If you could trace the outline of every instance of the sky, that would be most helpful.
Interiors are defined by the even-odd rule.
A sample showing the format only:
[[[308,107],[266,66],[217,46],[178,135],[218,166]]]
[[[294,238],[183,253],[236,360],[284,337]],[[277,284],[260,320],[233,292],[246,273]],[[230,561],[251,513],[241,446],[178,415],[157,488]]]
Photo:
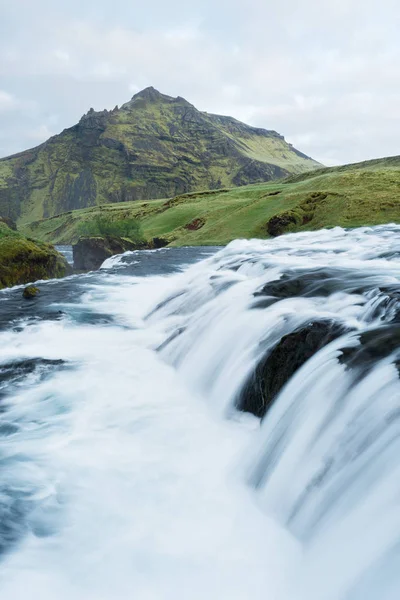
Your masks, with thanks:
[[[150,85],[170,96],[183,96],[200,110],[229,115],[255,126],[276,130],[300,150],[326,165],[340,164],[400,154],[400,7],[397,0],[234,0],[139,0],[0,0],[0,156],[5,156],[34,146],[75,123],[92,106],[95,110],[110,109],[129,100],[133,94]]]

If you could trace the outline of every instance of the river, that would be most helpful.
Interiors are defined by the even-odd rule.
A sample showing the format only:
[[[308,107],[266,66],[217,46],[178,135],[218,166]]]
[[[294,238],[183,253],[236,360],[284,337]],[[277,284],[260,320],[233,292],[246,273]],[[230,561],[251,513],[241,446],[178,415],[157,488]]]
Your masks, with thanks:
[[[238,240],[223,248],[188,248],[133,252],[107,260],[97,272],[39,283],[40,295],[32,301],[23,300],[21,287],[0,291],[0,593],[3,600],[132,600],[398,600],[400,593],[400,225],[348,230],[339,229],[289,235],[271,240]],[[339,333],[298,368],[265,411],[263,420],[239,409],[255,368],[283,341],[301,329],[320,322],[334,324]]]

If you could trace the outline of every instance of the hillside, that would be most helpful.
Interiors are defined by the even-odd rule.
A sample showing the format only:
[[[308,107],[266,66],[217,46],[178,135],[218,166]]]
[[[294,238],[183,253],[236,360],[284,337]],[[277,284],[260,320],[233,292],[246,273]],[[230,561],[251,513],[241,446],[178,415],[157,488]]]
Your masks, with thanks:
[[[69,243],[77,240],[82,222],[97,218],[99,214],[106,215],[116,221],[135,216],[140,220],[144,235],[149,239],[156,236],[165,237],[174,245],[224,244],[236,238],[266,237],[292,231],[312,230],[333,226],[352,227],[400,221],[400,156],[340,167],[326,168],[282,181],[209,192],[181,195],[172,199],[109,205],[70,212],[53,218],[32,223],[25,228],[26,233],[43,240],[58,243]]]
[[[22,223],[55,215],[66,211],[109,203],[169,197],[201,189],[206,190],[266,181],[309,170],[320,165],[295,149],[278,133],[248,126],[232,118],[214,115],[201,112],[183,98],[174,98],[161,94],[153,88],[148,88],[132,97],[131,101],[110,111],[96,112],[92,109],[74,126],[51,138],[43,144],[31,150],[0,160],[0,213]]]

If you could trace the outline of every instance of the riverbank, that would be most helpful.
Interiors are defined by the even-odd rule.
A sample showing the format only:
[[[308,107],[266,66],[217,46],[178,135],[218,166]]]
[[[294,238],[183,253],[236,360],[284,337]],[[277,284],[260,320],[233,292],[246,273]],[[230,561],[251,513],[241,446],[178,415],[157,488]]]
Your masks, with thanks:
[[[72,271],[66,260],[52,245],[27,238],[17,231],[13,230],[4,223],[0,221],[0,289],[17,285],[29,283],[41,279],[59,278],[64,276]]]

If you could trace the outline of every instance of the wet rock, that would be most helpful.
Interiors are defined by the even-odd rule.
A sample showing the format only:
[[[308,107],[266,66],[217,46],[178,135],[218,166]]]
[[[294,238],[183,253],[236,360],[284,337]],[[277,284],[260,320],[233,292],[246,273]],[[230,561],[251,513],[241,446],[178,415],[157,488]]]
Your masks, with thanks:
[[[23,290],[23,294],[22,294],[24,299],[30,300],[36,297],[40,292],[39,288],[35,286],[28,286]]]
[[[359,335],[359,346],[342,348],[342,353],[338,360],[349,368],[359,369],[363,373],[372,368],[378,361],[388,357],[397,351],[397,357],[395,357],[395,363],[398,369],[400,368],[400,325],[392,324],[391,325],[383,326],[365,331]]]
[[[25,359],[20,359],[9,363],[5,363],[0,366],[0,384],[14,382],[21,382],[24,378],[33,373],[40,370],[41,372],[46,374],[54,368],[63,366],[65,365],[65,361],[61,359],[29,358]]]
[[[156,307],[149,312],[144,319],[148,319],[152,316],[158,311],[162,309],[167,306],[175,300],[185,294],[185,291],[180,291],[168,297],[164,300],[156,305]]]
[[[19,387],[22,385],[32,385],[32,375],[36,381],[43,381],[53,373],[55,369],[66,368],[68,365],[61,359],[27,358],[28,359],[16,360],[9,363],[4,363],[0,365],[0,412],[2,412],[2,402],[7,396],[12,393],[16,385]]]
[[[302,365],[322,348],[347,331],[343,325],[333,321],[324,320],[310,322],[297,330],[283,337],[277,345],[264,356],[248,379],[237,402],[237,408],[242,411],[251,413],[259,417],[263,417],[282,388]]]
[[[376,308],[374,312],[372,313],[371,318],[379,318],[383,321],[390,321],[394,323],[400,323],[400,285],[393,285],[391,286],[382,286],[378,289],[383,295],[381,303]]]
[[[73,259],[74,269],[78,271],[84,271],[97,270],[107,258],[119,254],[129,251],[148,248],[147,242],[132,242],[124,238],[106,236],[102,237],[98,237],[81,237],[78,242],[73,247]]]
[[[264,296],[272,296],[281,299],[295,297],[327,297],[332,294],[337,292],[356,293],[362,293],[373,288],[378,286],[379,281],[375,275],[368,275],[363,272],[336,268],[319,268],[311,270],[291,270],[283,274],[280,279],[270,281],[254,294],[255,297]]]
[[[343,290],[343,279],[336,276],[334,272],[322,269],[318,269],[314,271],[292,272],[283,274],[280,279],[269,282],[260,290],[253,295],[257,296],[273,296],[280,299],[294,297],[330,296],[333,292]]]

